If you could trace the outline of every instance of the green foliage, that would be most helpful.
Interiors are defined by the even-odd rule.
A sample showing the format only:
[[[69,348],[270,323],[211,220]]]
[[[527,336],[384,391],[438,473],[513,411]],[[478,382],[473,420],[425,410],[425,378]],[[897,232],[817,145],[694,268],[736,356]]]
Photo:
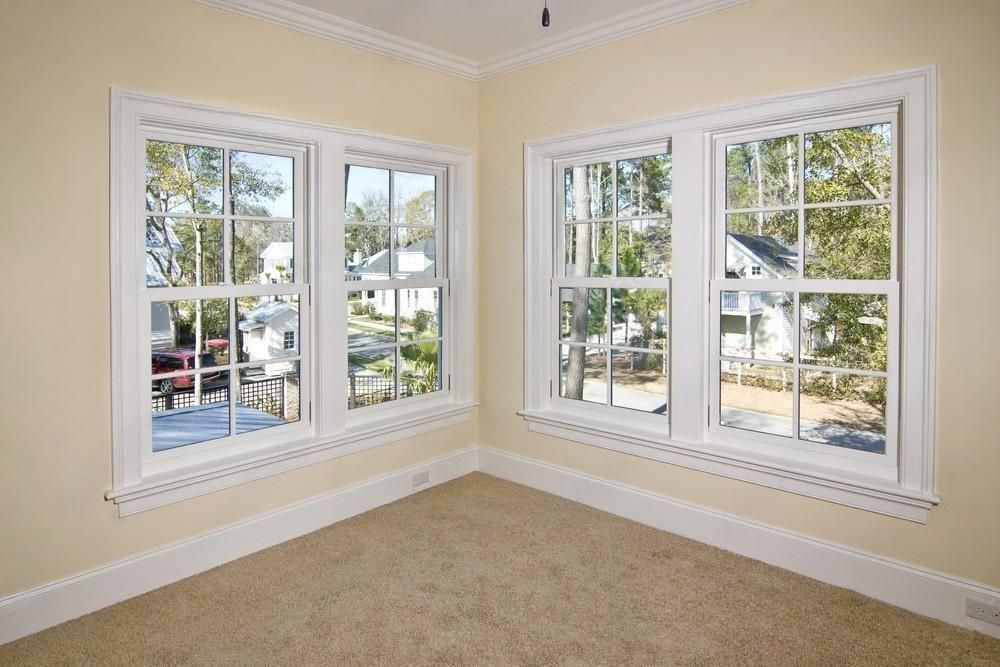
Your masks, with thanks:
[[[401,356],[408,362],[400,376],[401,383],[409,389],[410,393],[415,395],[432,392],[438,390],[438,359],[439,347],[437,341],[401,346]]]
[[[434,320],[434,313],[428,310],[420,309],[414,313],[411,323],[416,332],[420,334],[427,332]]]

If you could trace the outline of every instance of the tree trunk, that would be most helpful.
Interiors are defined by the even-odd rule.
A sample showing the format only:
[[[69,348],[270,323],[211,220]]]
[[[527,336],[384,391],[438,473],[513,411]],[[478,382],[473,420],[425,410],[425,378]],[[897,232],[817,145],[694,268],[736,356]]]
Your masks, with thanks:
[[[584,381],[586,346],[569,346],[566,374],[565,396],[569,398],[582,399]],[[573,288],[573,296],[570,326],[570,340],[583,342],[587,340],[588,288]],[[577,224],[576,229],[576,245],[574,251],[574,277],[587,277],[590,272],[591,244],[591,224]],[[589,219],[591,204],[591,197],[588,185],[588,171],[586,167],[573,167],[573,193],[575,210],[578,218],[584,211]]]

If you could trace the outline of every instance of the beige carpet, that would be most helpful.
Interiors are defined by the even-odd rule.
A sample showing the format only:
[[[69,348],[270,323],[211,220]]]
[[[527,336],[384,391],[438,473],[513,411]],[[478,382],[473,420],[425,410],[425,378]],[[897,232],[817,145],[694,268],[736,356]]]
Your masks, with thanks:
[[[474,474],[0,648],[0,664],[414,664],[818,664],[1000,664],[1000,641],[934,621],[803,577],[482,474]]]

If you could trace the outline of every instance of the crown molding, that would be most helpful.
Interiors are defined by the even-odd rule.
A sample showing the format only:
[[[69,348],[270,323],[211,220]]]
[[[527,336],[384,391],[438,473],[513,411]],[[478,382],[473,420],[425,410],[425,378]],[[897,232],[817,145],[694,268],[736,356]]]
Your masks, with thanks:
[[[479,80],[479,66],[475,61],[440,50],[411,40],[285,0],[194,0],[205,5],[230,11],[367,51],[395,58],[400,60],[471,80]]]
[[[665,0],[563,33],[557,36],[481,61],[469,59],[286,0],[194,0],[202,4],[238,13],[284,27],[471,80],[483,80],[532,65],[555,59],[593,47],[745,3],[751,0]]]
[[[750,0],[663,0],[653,4],[620,14],[612,19],[593,23],[561,34],[549,40],[526,46],[478,63],[478,79],[486,79],[536,64],[555,59],[597,46],[738,5],[745,4]]]

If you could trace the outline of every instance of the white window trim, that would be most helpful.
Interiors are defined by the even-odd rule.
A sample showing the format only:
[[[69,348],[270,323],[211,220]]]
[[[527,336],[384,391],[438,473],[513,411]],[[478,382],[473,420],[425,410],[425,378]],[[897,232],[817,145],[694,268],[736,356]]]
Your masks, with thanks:
[[[310,464],[343,456],[467,420],[475,407],[475,307],[472,275],[474,158],[472,152],[310,122],[285,119],[144,94],[111,89],[111,204],[112,370],[112,488],[104,495],[118,505],[120,516],[138,512]],[[299,147],[305,152],[307,259],[296,268],[306,271],[307,295],[312,305],[311,322],[303,327],[300,338],[310,346],[311,359],[302,376],[311,378],[311,407],[302,406],[303,420],[294,433],[235,446],[207,447],[162,458],[155,467],[144,461],[141,430],[148,413],[148,391],[141,392],[141,370],[149,364],[138,352],[139,291],[145,266],[135,238],[140,225],[134,218],[143,169],[139,140],[143,128],[150,125],[261,143],[271,141]],[[382,159],[433,164],[447,173],[447,254],[454,284],[450,295],[453,325],[449,332],[452,366],[450,388],[425,400],[400,401],[394,410],[348,421],[345,396],[347,334],[345,304],[348,285],[343,277],[344,169],[348,154],[365,154]]]
[[[525,147],[525,404],[522,412],[530,430],[913,521],[926,522],[930,508],[939,502],[934,485],[934,457],[936,333],[936,69],[929,67],[745,103],[529,143]],[[901,445],[896,479],[889,479],[761,453],[749,439],[717,439],[708,430],[711,312],[708,301],[711,277],[713,192],[713,136],[744,128],[900,104],[900,143],[904,148],[900,170],[906,184],[900,203],[900,219],[908,221],[901,260],[924,269],[907,277],[900,294],[902,351],[899,438]],[[702,253],[674,253],[671,311],[675,314],[671,345],[670,430],[651,430],[624,415],[616,419],[603,414],[598,422],[587,405],[569,406],[551,399],[550,385],[555,333],[548,290],[539,289],[559,274],[554,264],[553,199],[556,193],[552,170],[556,161],[610,150],[623,151],[669,137],[673,143],[673,247],[702,248]],[[676,312],[702,313],[693,326],[676,327]]]

